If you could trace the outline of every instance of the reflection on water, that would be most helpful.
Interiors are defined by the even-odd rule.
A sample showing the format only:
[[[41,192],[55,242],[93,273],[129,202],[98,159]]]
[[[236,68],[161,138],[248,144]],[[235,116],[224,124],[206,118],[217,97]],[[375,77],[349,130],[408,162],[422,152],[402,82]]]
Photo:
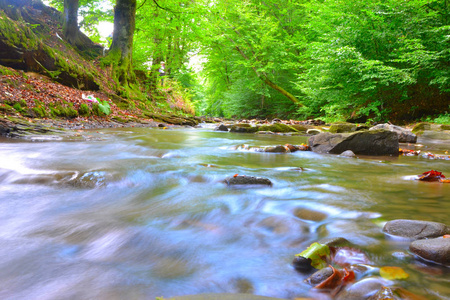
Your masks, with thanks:
[[[0,299],[150,299],[200,293],[246,293],[291,299],[311,296],[310,287],[303,282],[306,276],[296,272],[291,265],[292,258],[316,240],[326,237],[344,237],[368,253],[375,266],[391,264],[404,267],[411,276],[409,280],[397,284],[419,294],[441,297],[449,294],[449,270],[439,267],[430,268],[414,260],[409,253],[407,243],[386,238],[380,230],[384,220],[402,218],[428,220],[449,223],[450,203],[450,185],[407,180],[405,176],[417,174],[433,169],[450,174],[449,162],[428,160],[417,157],[351,159],[305,152],[274,154],[229,150],[236,145],[264,146],[307,142],[305,137],[253,135],[216,132],[206,129],[164,130],[138,128],[86,133],[93,136],[92,141],[78,142],[51,141],[29,142],[3,139],[0,148]],[[234,174],[269,177],[274,186],[254,189],[229,189],[222,183],[223,179]],[[433,145],[433,149],[442,150],[450,145]]]

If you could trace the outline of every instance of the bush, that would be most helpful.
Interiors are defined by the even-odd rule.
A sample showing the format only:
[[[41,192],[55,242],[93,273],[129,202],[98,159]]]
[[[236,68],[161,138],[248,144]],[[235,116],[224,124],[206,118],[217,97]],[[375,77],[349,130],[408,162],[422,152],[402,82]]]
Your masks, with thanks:
[[[82,116],[86,116],[86,117],[90,115],[90,109],[88,105],[84,103],[82,103],[79,108],[78,111],[79,115]]]

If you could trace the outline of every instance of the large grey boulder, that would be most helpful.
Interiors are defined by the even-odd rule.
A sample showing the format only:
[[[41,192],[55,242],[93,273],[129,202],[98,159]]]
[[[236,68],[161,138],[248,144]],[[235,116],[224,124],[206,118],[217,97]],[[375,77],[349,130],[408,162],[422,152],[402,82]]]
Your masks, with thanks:
[[[399,146],[398,135],[394,132],[382,130],[375,130],[373,131],[364,131],[352,133],[343,133],[339,134],[323,133],[310,137],[308,141],[310,147],[313,152],[321,153],[340,154],[345,151],[349,150],[358,155],[398,155],[399,151]]]
[[[385,224],[383,231],[389,234],[413,239],[419,239],[437,237],[445,235],[450,233],[449,227],[442,223],[433,222],[416,220],[397,219],[397,220],[390,221]]]
[[[370,128],[369,130],[386,130],[391,131],[397,133],[399,138],[399,142],[404,143],[416,143],[417,141],[417,136],[409,130],[398,126],[386,123],[384,124],[379,124],[375,126]]]
[[[410,244],[410,250],[417,255],[422,258],[426,260],[434,262],[445,265],[450,265],[450,238],[436,238],[432,239],[420,240],[415,241]]]

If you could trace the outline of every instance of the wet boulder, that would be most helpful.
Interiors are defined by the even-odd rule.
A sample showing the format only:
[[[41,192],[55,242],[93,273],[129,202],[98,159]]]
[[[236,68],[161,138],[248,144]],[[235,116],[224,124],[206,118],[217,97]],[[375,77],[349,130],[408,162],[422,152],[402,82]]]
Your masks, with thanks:
[[[305,280],[305,282],[313,286],[315,286],[319,284],[327,279],[331,276],[332,276],[334,272],[332,268],[330,267],[326,267],[314,273],[309,277]]]
[[[224,184],[225,183],[230,186],[235,185],[259,185],[272,186],[272,182],[268,179],[267,178],[250,176],[240,175],[235,175],[224,180]]]
[[[218,125],[220,126],[215,127],[215,129],[213,130],[218,131],[224,131],[228,132],[228,127],[223,124]]]
[[[446,265],[450,265],[450,238],[433,238],[435,239],[417,240],[411,243],[409,248],[413,253],[426,260],[434,262],[439,264]]]
[[[419,239],[437,237],[445,235],[450,233],[450,228],[443,223],[415,220],[398,219],[396,220],[390,221],[385,224],[383,231],[389,234],[413,239]]]
[[[280,133],[294,132],[298,132],[298,130],[291,126],[281,123],[274,123],[270,125],[264,125],[260,126],[258,130],[261,131],[268,131]]]
[[[352,285],[347,286],[342,290],[338,294],[335,299],[342,300],[357,300],[368,299],[372,296],[376,294],[382,287],[388,284],[386,281],[379,277],[371,277],[360,280]]]
[[[352,157],[356,157],[355,153],[352,152],[354,151],[348,150],[347,150],[343,152],[339,155],[343,157],[347,157],[351,158]]]
[[[340,154],[349,149],[357,155],[399,155],[399,146],[398,135],[394,132],[382,130],[374,130],[372,131],[363,131],[352,133],[342,133],[334,134],[326,132],[310,137],[308,141],[310,147],[313,152],[321,153]]]
[[[278,146],[273,146],[267,147],[263,149],[263,152],[274,153],[284,153],[291,152],[290,149],[282,145],[276,145]]]
[[[416,143],[417,141],[417,136],[411,131],[402,127],[386,123],[384,124],[379,124],[375,126],[370,128],[369,130],[386,130],[394,132],[398,134],[400,144],[401,143]]]
[[[313,261],[309,258],[307,258],[300,256],[295,256],[292,263],[295,269],[296,270],[302,273],[307,273],[314,269],[311,264],[312,262]]]
[[[231,132],[240,133],[254,133],[258,131],[258,128],[249,124],[244,123],[240,123],[232,126],[229,131]]]

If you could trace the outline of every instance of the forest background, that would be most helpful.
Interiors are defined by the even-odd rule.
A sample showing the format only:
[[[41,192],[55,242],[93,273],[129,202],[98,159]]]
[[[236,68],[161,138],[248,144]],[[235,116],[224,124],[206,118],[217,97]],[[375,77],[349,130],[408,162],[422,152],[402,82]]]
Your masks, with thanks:
[[[182,89],[184,100],[193,103],[197,115],[206,115],[231,118],[286,118],[301,119],[320,118],[330,121],[374,122],[387,121],[401,123],[423,120],[450,123],[450,1],[444,0],[308,0],[193,0],[187,1],[163,0],[49,0],[48,4],[62,12],[65,38],[82,52],[86,43],[79,29],[94,42],[103,44],[106,48],[100,54],[103,66],[111,66],[113,79],[121,86],[120,97],[131,98],[135,97],[136,84],[152,89],[162,89],[158,70],[165,61],[166,88]],[[109,38],[100,35],[97,25],[109,22],[114,24],[114,34]]]

